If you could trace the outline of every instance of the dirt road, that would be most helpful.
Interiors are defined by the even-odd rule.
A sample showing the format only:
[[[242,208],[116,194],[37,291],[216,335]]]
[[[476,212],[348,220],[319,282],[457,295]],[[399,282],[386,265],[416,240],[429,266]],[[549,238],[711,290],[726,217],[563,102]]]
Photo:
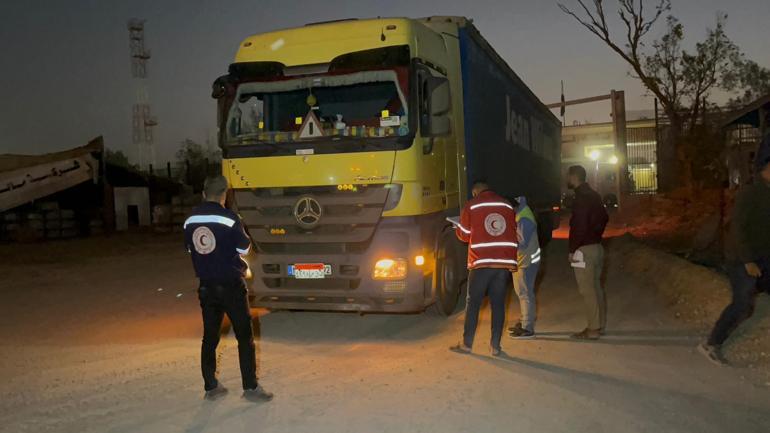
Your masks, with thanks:
[[[0,247],[0,373],[0,431],[5,432],[367,432],[699,432],[766,432],[770,421],[770,388],[744,369],[720,369],[709,364],[693,350],[699,336],[675,323],[652,292],[630,276],[612,267],[608,275],[610,313],[608,338],[595,343],[572,343],[566,335],[582,327],[580,301],[564,258],[567,249],[563,241],[555,241],[548,250],[546,272],[540,291],[539,339],[525,342],[504,340],[505,360],[488,356],[489,323],[488,310],[479,330],[473,356],[460,356],[445,350],[459,338],[462,314],[446,319],[424,315],[371,315],[276,312],[258,312],[258,355],[262,383],[277,394],[273,402],[257,406],[240,400],[236,344],[231,334],[221,341],[220,378],[231,390],[229,397],[214,403],[203,401],[198,364],[200,329],[199,311],[189,262],[177,239],[136,236],[34,245]],[[518,311],[517,301],[511,301],[509,312]]]

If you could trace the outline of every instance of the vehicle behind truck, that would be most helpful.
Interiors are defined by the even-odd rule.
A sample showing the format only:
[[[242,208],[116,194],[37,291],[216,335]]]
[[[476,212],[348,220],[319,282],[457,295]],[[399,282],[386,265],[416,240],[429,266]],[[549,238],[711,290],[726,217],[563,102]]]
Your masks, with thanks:
[[[234,191],[229,204],[239,213],[256,248],[247,258],[250,268],[250,293],[253,305],[281,309],[401,312],[418,312],[432,306],[438,314],[449,315],[456,310],[465,278],[465,246],[458,242],[446,217],[459,215],[474,180],[484,178],[498,194],[510,197],[525,195],[538,216],[542,239],[548,239],[558,220],[554,216],[560,200],[560,123],[497,54],[468,19],[454,17],[435,17],[419,19],[342,20],[251,36],[242,41],[228,74],[215,80],[212,92],[218,103],[219,142],[223,151],[223,171]]]

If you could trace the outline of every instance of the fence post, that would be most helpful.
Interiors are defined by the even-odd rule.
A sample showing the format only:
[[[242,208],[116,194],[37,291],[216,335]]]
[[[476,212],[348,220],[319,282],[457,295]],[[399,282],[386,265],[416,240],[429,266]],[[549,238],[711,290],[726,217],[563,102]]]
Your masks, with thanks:
[[[167,171],[167,175],[170,180],[172,178],[171,165],[171,164],[169,160],[166,165]]]
[[[151,164],[149,164],[149,172],[150,176],[153,176],[154,174],[153,165]]]
[[[191,185],[192,184],[191,177],[190,164],[189,160],[186,159],[185,162],[185,168],[186,174],[185,176],[187,185]]]

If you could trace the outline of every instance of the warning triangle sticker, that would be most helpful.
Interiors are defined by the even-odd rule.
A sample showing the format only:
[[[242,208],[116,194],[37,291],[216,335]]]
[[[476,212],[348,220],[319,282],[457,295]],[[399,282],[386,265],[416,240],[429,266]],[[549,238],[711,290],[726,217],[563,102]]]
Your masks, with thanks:
[[[300,128],[299,133],[299,139],[310,138],[322,137],[325,135],[323,129],[322,125],[320,121],[313,110],[311,109],[308,113],[303,122]]]

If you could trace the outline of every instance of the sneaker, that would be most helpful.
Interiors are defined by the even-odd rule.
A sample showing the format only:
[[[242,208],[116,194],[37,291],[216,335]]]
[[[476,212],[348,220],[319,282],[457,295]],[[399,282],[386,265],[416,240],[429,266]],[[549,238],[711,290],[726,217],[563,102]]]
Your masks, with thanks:
[[[725,358],[722,356],[720,347],[718,346],[711,345],[707,343],[703,343],[698,346],[698,351],[706,357],[710,361],[716,365],[721,366],[727,366],[728,364]]]
[[[532,331],[525,329],[521,328],[517,328],[510,332],[509,336],[514,339],[534,339],[536,334]]]
[[[516,323],[513,327],[509,327],[508,330],[511,333],[515,332],[518,330],[522,330],[523,328],[521,322],[519,321],[520,322],[516,322]]]
[[[217,400],[227,394],[228,390],[219,382],[216,387],[210,390],[206,391],[204,395],[204,399],[211,401]]]
[[[273,393],[266,391],[260,384],[256,388],[244,390],[242,397],[247,400],[253,402],[267,402],[273,400]]]
[[[569,337],[577,340],[598,340],[601,335],[601,331],[598,329],[589,329],[587,328],[582,331],[574,334]]]
[[[500,357],[504,355],[504,353],[501,348],[492,348],[491,351],[491,355],[494,357]]]
[[[470,354],[472,350],[471,348],[466,346],[462,343],[457,343],[459,344],[450,347],[449,350],[456,353],[463,354]]]

